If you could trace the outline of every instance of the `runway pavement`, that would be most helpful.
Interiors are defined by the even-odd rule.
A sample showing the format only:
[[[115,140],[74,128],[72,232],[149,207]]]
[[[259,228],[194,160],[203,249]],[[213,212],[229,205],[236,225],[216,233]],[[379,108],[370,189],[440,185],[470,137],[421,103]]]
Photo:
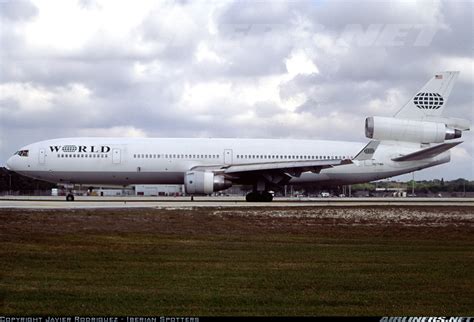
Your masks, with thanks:
[[[183,208],[206,207],[350,207],[373,206],[421,206],[426,207],[435,206],[439,207],[462,206],[474,207],[474,198],[285,198],[281,197],[275,198],[273,202],[251,203],[245,202],[245,197],[194,197],[194,201],[190,201],[190,197],[107,197],[77,196],[75,202],[66,202],[64,196],[53,197],[51,196],[2,196],[0,199],[0,208],[51,209],[71,209],[94,208]]]

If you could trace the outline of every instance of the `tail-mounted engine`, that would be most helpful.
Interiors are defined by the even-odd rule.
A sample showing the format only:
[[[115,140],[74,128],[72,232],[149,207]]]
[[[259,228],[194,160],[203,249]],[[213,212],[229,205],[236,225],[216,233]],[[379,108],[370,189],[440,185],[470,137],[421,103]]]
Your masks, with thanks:
[[[458,129],[448,127],[448,125],[444,123],[393,118],[385,117],[367,117],[365,124],[365,133],[368,138],[379,140],[387,140],[422,143],[441,143],[447,140],[459,138],[462,136],[462,131]]]
[[[232,186],[232,182],[221,175],[216,175],[212,172],[200,171],[187,171],[184,179],[186,193],[191,194],[210,194],[214,192],[226,189]]]

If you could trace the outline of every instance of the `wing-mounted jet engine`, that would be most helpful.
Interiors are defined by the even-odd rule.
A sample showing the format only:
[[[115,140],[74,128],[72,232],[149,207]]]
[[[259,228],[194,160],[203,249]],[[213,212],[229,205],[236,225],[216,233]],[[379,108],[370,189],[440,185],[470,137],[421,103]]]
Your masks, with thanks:
[[[190,194],[205,194],[203,195],[211,194],[214,192],[226,189],[232,186],[232,182],[228,180],[222,175],[216,174],[210,171],[188,171],[185,175],[184,181],[185,187],[186,192]]]

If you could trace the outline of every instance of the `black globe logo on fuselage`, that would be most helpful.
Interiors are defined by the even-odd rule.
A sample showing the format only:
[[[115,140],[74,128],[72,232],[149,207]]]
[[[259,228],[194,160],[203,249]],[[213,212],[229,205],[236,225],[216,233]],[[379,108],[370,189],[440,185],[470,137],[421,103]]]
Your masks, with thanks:
[[[418,93],[414,98],[414,104],[420,109],[438,109],[444,104],[444,100],[442,96],[440,94],[436,93]]]
[[[66,145],[62,147],[62,151],[65,152],[75,152],[77,150],[77,146],[73,145]]]

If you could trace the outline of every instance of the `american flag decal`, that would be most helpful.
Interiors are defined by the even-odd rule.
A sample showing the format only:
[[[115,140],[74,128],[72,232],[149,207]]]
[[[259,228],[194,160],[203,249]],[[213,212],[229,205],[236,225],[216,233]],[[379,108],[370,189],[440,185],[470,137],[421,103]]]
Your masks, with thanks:
[[[443,77],[441,74],[439,75],[435,75],[435,79],[442,79]]]

